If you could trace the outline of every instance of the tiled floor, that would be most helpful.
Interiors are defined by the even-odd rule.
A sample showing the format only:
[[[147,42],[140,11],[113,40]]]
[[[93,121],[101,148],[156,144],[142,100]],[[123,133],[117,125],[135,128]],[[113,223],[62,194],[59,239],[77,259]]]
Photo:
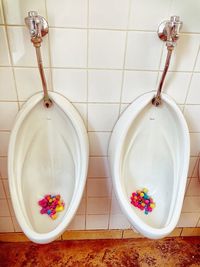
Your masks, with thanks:
[[[99,267],[103,266],[114,267],[155,266],[178,266],[182,267],[195,266],[200,266],[200,237],[177,237],[175,238],[166,238],[162,240],[132,239],[93,240],[71,241],[58,241],[45,245],[38,245],[30,242],[14,243],[0,243],[0,266],[3,267],[29,266],[40,267],[46,266],[51,267],[57,266],[62,267],[66,266],[79,267]]]

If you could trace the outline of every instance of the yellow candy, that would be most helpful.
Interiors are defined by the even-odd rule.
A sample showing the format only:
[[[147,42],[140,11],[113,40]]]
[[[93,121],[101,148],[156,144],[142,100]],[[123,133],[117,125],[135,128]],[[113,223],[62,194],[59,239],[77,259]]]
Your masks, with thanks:
[[[155,206],[154,202],[153,204],[152,202],[150,205],[151,208],[154,208]]]
[[[143,197],[144,195],[144,193],[140,193],[140,196]]]
[[[57,218],[57,215],[55,214],[50,217],[54,220]]]
[[[63,206],[59,206],[57,207],[56,208],[56,212],[59,212],[63,210],[64,209]]]
[[[145,203],[142,203],[141,206],[145,207]]]
[[[147,193],[148,191],[147,187],[146,189],[145,187],[143,190],[144,193]]]

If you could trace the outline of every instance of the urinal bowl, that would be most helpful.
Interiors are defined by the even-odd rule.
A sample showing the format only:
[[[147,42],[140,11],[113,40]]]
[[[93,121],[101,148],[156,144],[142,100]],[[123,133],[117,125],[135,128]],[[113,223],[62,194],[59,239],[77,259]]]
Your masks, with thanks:
[[[43,106],[43,94],[39,93],[31,97],[23,106],[18,115],[13,129],[11,133],[8,156],[8,164],[9,184],[11,197],[16,217],[21,228],[28,238],[34,242],[39,243],[47,243],[52,241],[62,234],[71,221],[80,203],[83,193],[86,180],[88,164],[88,139],[84,124],[80,116],[70,102],[60,94],[51,92],[49,95],[53,102],[53,106],[48,109]],[[64,211],[60,212],[58,218],[53,221],[49,216],[40,214],[40,207],[37,202],[49,193],[52,194],[60,194],[65,204]]]
[[[162,104],[158,107],[153,106],[151,102],[154,94],[151,92],[141,96],[132,103],[123,113],[115,126],[110,140],[109,149],[109,158],[110,168],[116,195],[122,210],[134,228],[143,235],[149,238],[156,239],[167,236],[175,227],[179,218],[182,206],[185,190],[189,163],[190,147],[188,127],[182,114],[179,108],[171,98],[164,94],[162,96]],[[147,215],[142,211],[130,204],[130,198],[133,192],[147,187],[150,196],[154,199],[156,206],[152,212]]]

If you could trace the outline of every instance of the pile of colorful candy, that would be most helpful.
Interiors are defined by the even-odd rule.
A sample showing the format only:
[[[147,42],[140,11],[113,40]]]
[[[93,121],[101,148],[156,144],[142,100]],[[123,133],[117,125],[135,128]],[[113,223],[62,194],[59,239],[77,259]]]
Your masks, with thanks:
[[[42,208],[40,211],[41,214],[45,214],[49,215],[52,219],[56,219],[57,217],[57,212],[63,211],[65,203],[61,200],[61,196],[59,195],[52,195],[48,194],[50,195],[45,195],[43,199],[39,200],[38,203]]]
[[[137,191],[132,193],[131,200],[131,204],[140,209],[140,210],[144,210],[144,213],[147,214],[152,211],[155,207],[155,204],[152,198],[147,194],[148,190],[148,189],[145,188],[141,190],[137,190]]]

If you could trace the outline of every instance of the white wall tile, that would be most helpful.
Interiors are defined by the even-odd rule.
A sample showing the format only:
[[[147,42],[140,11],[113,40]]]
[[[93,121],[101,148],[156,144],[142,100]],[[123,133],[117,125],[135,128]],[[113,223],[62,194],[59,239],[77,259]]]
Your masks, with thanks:
[[[170,11],[171,15],[177,14],[176,15],[180,16],[181,21],[183,21],[183,26],[182,31],[187,32],[200,32],[199,9],[200,11],[200,1],[196,0],[176,0],[172,1],[172,6]]]
[[[75,215],[71,222],[67,228],[69,230],[85,230],[85,215]]]
[[[109,103],[115,102],[119,102],[120,100],[121,89],[122,79],[122,71],[104,70],[91,70],[89,71],[88,80],[88,101],[91,102],[111,102]]]
[[[122,102],[125,103],[130,103],[138,97],[143,94],[150,91],[155,90],[157,89],[156,84],[158,73],[149,71],[150,72],[144,71],[125,71],[124,76],[124,81],[122,93]]]
[[[9,66],[10,64],[10,60],[8,46],[6,35],[5,28],[6,27],[0,26],[0,41],[1,39],[0,46],[0,65],[3,66]]]
[[[82,199],[79,205],[78,209],[76,213],[77,215],[81,215],[85,214],[86,210],[86,198],[82,198]]]
[[[188,192],[187,191],[190,181],[192,178],[187,178],[186,185],[186,190],[184,191]]]
[[[190,133],[191,132],[200,132],[200,126],[199,122],[200,114],[200,105],[186,105],[184,110],[184,114],[189,128]]]
[[[92,178],[95,177],[99,178],[102,177],[109,177],[109,170],[108,161],[107,157],[90,157],[89,162],[88,173],[88,177]]]
[[[3,185],[2,181],[0,179],[0,199],[5,199],[6,197]]]
[[[10,216],[9,208],[8,205],[7,200],[0,199],[0,217],[5,216]]]
[[[199,219],[197,224],[196,227],[200,227],[200,217],[199,215]]]
[[[110,1],[104,0],[93,0],[89,2],[89,26],[93,28],[99,28],[120,29],[125,29],[127,28],[129,9],[129,0],[108,0]]]
[[[24,19],[28,14],[29,11],[37,11],[39,15],[46,17],[45,6],[45,0],[33,0],[35,1],[29,0],[14,0],[16,1],[10,0],[3,0],[3,4],[5,12],[6,22],[7,24],[24,25]]]
[[[189,196],[200,196],[200,180],[197,178],[191,178],[187,191],[186,195]]]
[[[7,156],[8,152],[8,145],[10,134],[9,132],[0,132],[0,156]]]
[[[4,125],[8,131],[0,131],[0,200],[8,200],[9,209],[4,205],[3,214],[9,217],[0,217],[0,231],[21,231],[15,217],[10,198],[7,169],[7,153],[9,137],[9,131],[12,126],[12,117],[14,113],[7,105],[16,105],[18,92],[20,105],[35,92],[42,90],[34,48],[30,41],[30,36],[27,28],[13,25],[24,25],[24,18],[29,10],[38,10],[40,15],[45,16],[52,27],[48,36],[43,39],[42,48],[42,55],[45,67],[52,63],[53,80],[54,90],[62,94],[70,100],[80,114],[89,130],[90,152],[87,187],[77,212],[68,229],[78,230],[91,229],[109,229],[122,229],[129,228],[130,224],[123,214],[113,193],[107,157],[107,150],[111,132],[121,112],[137,97],[146,92],[157,89],[159,65],[163,68],[166,54],[165,44],[158,39],[156,31],[160,22],[175,14],[179,15],[184,24],[182,31],[196,34],[182,34],[173,54],[170,69],[177,71],[168,73],[163,91],[173,97],[179,105],[184,103],[194,66],[196,71],[193,75],[185,109],[185,113],[189,121],[190,129],[196,133],[191,133],[191,155],[189,174],[188,185],[182,213],[178,226],[183,227],[195,227],[200,217],[199,184],[197,177],[197,168],[193,171],[200,149],[199,107],[193,104],[200,104],[199,86],[200,82],[200,55],[199,51],[200,35],[199,21],[197,21],[197,8],[199,4],[198,0],[191,0],[191,4],[186,0],[147,1],[125,0],[108,1],[102,0],[61,0],[55,4],[53,0],[46,0],[47,14],[45,9],[45,1],[16,0],[14,4],[12,0],[4,0],[4,7],[8,29],[9,44],[14,68],[17,87],[16,91],[9,53],[5,28],[0,26],[1,43],[0,48],[0,109],[7,115],[0,119],[0,130]],[[122,74],[124,61],[126,30],[129,25],[125,70]],[[51,69],[45,69],[48,83],[48,89],[51,90]],[[0,25],[3,19],[0,5]],[[121,92],[123,74],[124,73],[123,91]],[[128,15],[129,11],[131,16],[128,26]],[[86,29],[89,22],[89,36]],[[50,39],[50,60],[48,44]],[[162,47],[164,52],[161,60]],[[127,6],[132,3],[130,10]],[[88,74],[85,68],[89,67]],[[170,3],[173,3],[170,11]],[[86,214],[86,209],[90,214]]]
[[[199,91],[200,77],[200,73],[194,73],[192,77],[191,83],[190,86],[188,95],[186,101],[187,104],[200,104],[200,96]]]
[[[163,88],[163,92],[168,94],[170,96],[175,100],[177,104],[184,104],[185,102],[186,97],[190,81],[191,77],[191,73],[187,73],[181,72],[182,73],[176,72],[169,72],[166,77]],[[158,82],[160,82],[161,76],[161,72],[159,76]]]
[[[90,30],[89,33],[89,63],[88,63],[90,68],[122,68],[123,66],[124,59],[125,41],[125,32],[121,31],[95,30]]]
[[[126,109],[129,105],[130,104],[124,104],[123,102],[120,106],[120,114],[122,114]]]
[[[40,76],[39,71],[37,68],[15,68],[15,76],[17,89],[18,93],[18,97],[20,101],[24,101],[31,97],[34,94],[43,90]],[[51,90],[50,77],[50,71],[49,69],[45,69],[45,74],[47,85],[48,90]]]
[[[181,34],[176,46],[172,54],[171,60],[170,63],[169,70],[180,71],[191,71],[193,70],[197,55],[199,46],[200,39],[200,35],[190,34]],[[167,50],[165,46],[163,51],[161,68],[163,69],[166,60]],[[189,53],[187,52],[190,51]]]
[[[50,26],[61,27],[87,27],[87,0],[60,0],[56,2],[56,5],[54,0],[47,0],[46,2],[47,6],[48,20]]]
[[[90,145],[90,156],[106,156],[107,154],[108,145],[110,136],[110,133],[108,132],[88,132],[89,141]]]
[[[196,227],[198,220],[200,216],[200,213],[181,213],[179,221],[177,225],[177,227]]]
[[[79,68],[82,67],[86,67],[87,61],[87,34],[86,30],[72,29],[51,29],[50,32],[50,36],[52,64],[53,67],[75,67]]]
[[[88,104],[88,130],[91,131],[110,131],[112,130],[115,123],[118,118],[119,112],[119,105],[117,104]]]
[[[106,179],[102,178],[98,179],[99,178],[94,178],[92,179],[88,179],[87,184],[87,196],[90,197],[111,197],[111,192],[112,184],[111,179]]]
[[[9,67],[0,67],[0,101],[5,100],[10,101],[8,100],[17,101],[17,95],[16,93],[14,79],[12,69]]]
[[[198,155],[200,152],[200,133],[190,133],[190,149],[191,153],[190,151],[191,156],[198,156]]]
[[[182,212],[200,212],[200,197],[198,196],[186,196],[184,200],[183,206],[182,208]]]
[[[188,177],[197,177],[197,169],[198,157],[190,157],[190,162],[189,166]]]
[[[91,215],[97,214],[95,215],[102,214],[107,214],[109,213],[110,205],[110,199],[108,198],[96,198],[88,197],[87,200],[87,214],[93,214]]]
[[[26,66],[33,67],[37,66],[37,61],[36,56],[35,49],[33,45],[30,40],[30,36],[27,28],[23,27],[12,27],[10,26],[6,29],[8,30],[8,34],[11,53],[13,64],[13,65],[18,66]],[[45,67],[49,66],[48,42],[48,38],[43,38],[43,41],[41,47],[41,51],[43,63]]]
[[[53,83],[54,91],[60,93],[66,97],[69,101],[74,102],[87,102],[87,74],[86,70],[65,69],[53,69]]]
[[[108,229],[108,222],[109,216],[107,215],[87,215],[86,218],[86,228],[87,230],[94,229]]]
[[[8,179],[2,179],[3,184],[6,195],[6,196],[8,199],[11,198],[10,192],[9,188]]]
[[[12,217],[16,216],[15,215],[15,214],[12,203],[10,198],[8,199],[6,200],[8,200],[8,204],[11,216]]]
[[[157,70],[159,67],[160,60],[162,48],[162,43],[159,39],[158,41],[157,33],[143,32],[131,32],[131,30],[128,34],[128,40],[126,58],[126,68],[130,69],[143,70]]]
[[[138,0],[133,0],[132,2],[130,19],[130,23],[129,27],[130,29],[139,30],[148,30],[157,31],[159,25],[162,21],[170,19],[168,14],[171,1],[172,0],[159,1],[161,0],[155,0],[147,1],[149,0],[144,0],[136,1]]]
[[[80,115],[83,120],[84,123],[87,129],[87,104],[79,103],[73,103],[74,106]]]
[[[199,47],[199,51],[198,56],[196,60],[195,71],[199,71],[200,73],[200,45]]]
[[[124,215],[120,214],[111,214],[110,216],[109,229],[126,229],[130,228],[130,224]]]
[[[18,223],[17,219],[14,217],[12,217],[12,219],[15,233],[16,232],[22,232],[22,230]]]
[[[13,224],[11,218],[12,217],[0,217],[0,232],[14,232]]]
[[[4,158],[0,158],[0,173],[2,178],[8,178],[7,163],[7,157],[2,157]]]
[[[3,11],[2,0],[0,2],[0,24],[4,24],[4,18]]]
[[[113,194],[111,202],[111,214],[121,214],[122,215],[123,214],[121,209],[119,205],[119,203],[115,196]]]
[[[0,115],[1,113],[0,120],[0,130],[11,130],[14,124],[15,120],[18,110],[18,106],[16,102],[0,102]]]

